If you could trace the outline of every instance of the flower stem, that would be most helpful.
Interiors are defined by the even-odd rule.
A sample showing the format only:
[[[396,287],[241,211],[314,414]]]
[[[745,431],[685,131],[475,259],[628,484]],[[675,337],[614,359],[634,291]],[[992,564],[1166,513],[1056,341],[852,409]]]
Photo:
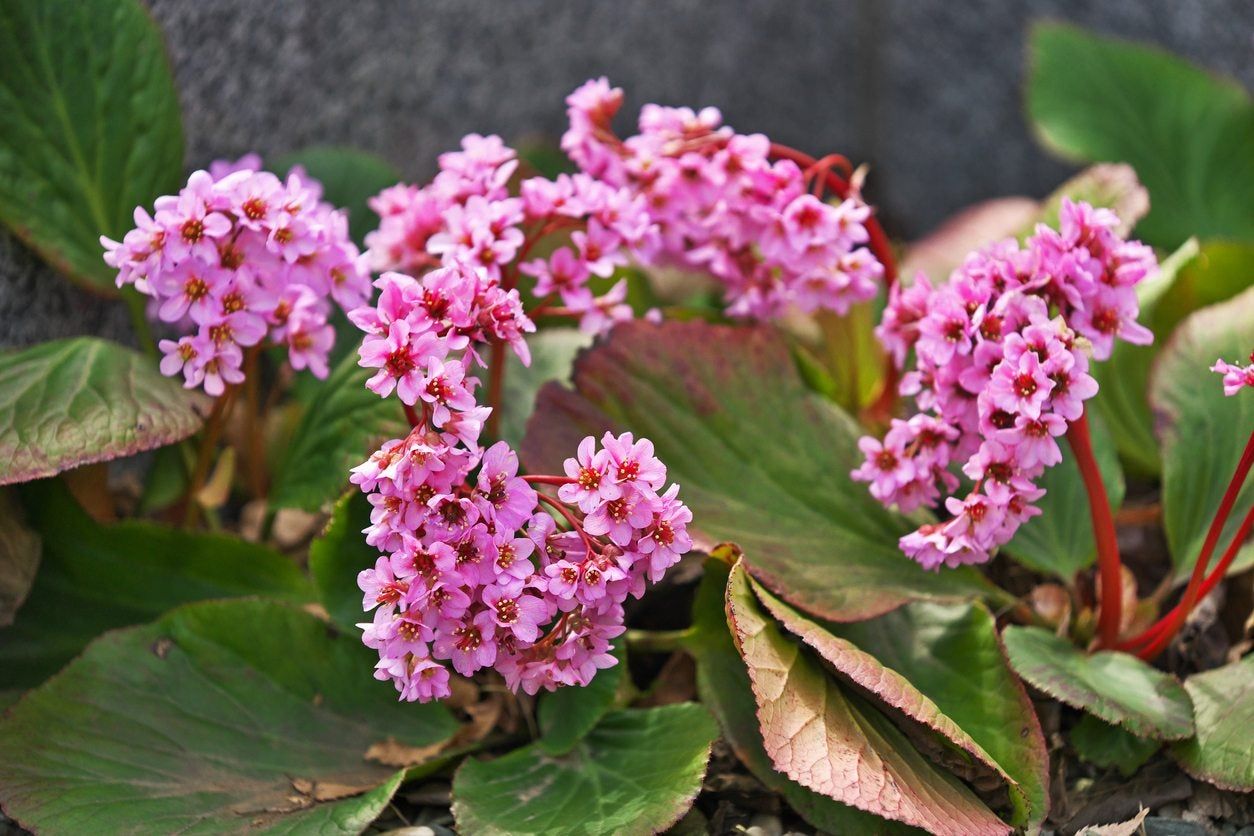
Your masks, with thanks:
[[[1086,411],[1068,427],[1067,438],[1075,456],[1087,493],[1091,519],[1097,546],[1101,595],[1099,606],[1098,635],[1099,647],[1113,647],[1117,642],[1121,624],[1122,578],[1121,564],[1114,523],[1109,501],[1093,451]]]
[[[528,483],[560,486],[574,483],[575,480],[569,477],[560,476],[538,475],[523,475],[521,478]]]
[[[684,629],[657,631],[630,629],[624,634],[624,638],[629,648],[634,651],[653,653],[671,653],[685,648],[686,644],[695,636],[696,631],[694,627],[689,627]]]
[[[424,422],[412,405],[402,403],[402,404],[406,417],[410,424],[411,428],[415,428]]]
[[[499,439],[500,412],[503,393],[505,354],[505,342],[499,339],[492,342],[491,353],[489,363],[488,404],[491,410],[487,420],[487,433],[493,439]]]
[[[556,510],[579,535],[583,541],[590,556],[596,554],[598,550],[578,519],[574,516],[564,504],[542,493],[537,492],[538,499],[548,504]]]
[[[212,457],[234,400],[237,387],[231,386],[217,399],[205,425],[195,467],[189,480],[187,491],[184,497],[184,528],[190,528],[195,525],[199,507],[196,497],[202,487],[208,472]]]
[[[1130,648],[1148,642],[1137,654],[1144,659],[1153,659],[1167,646],[1186,620],[1193,607],[1217,584],[1235,557],[1254,522],[1254,508],[1244,519],[1233,541],[1210,576],[1206,577],[1212,555],[1233,508],[1254,462],[1254,432],[1252,432],[1200,550],[1181,601],[1161,620],[1125,644]]]

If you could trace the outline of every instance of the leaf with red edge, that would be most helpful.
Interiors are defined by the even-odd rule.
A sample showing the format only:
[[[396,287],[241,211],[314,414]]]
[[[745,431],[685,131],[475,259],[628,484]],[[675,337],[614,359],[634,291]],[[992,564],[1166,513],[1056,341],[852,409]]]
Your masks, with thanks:
[[[28,349],[0,354],[0,484],[30,481],[88,463],[114,459],[169,444],[191,435],[203,423],[196,409],[197,397],[157,371],[154,361],[120,345],[93,338],[77,338],[44,343]]]
[[[854,807],[939,834],[970,836],[1010,833],[1011,827],[996,816],[964,783],[931,762],[914,747],[904,733],[869,702],[831,677],[813,653],[790,637],[757,606],[741,563],[732,569],[727,590],[727,610],[735,641],[749,671],[765,748],[776,768],[803,786]]]
[[[617,327],[608,339],[577,357],[572,378],[576,391],[552,383],[542,389],[522,447],[522,458],[531,472],[557,472],[585,435],[628,430],[651,439],[695,517],[692,527],[700,547],[733,540],[750,556],[753,575],[791,603],[811,613],[836,621],[852,621],[880,615],[914,599],[955,600],[973,598],[991,589],[971,567],[937,573],[927,572],[900,553],[896,540],[913,525],[879,505],[848,473],[862,462],[856,443],[862,431],[845,413],[807,390],[796,369],[785,341],[775,330],[693,322],[658,325],[635,321]]]

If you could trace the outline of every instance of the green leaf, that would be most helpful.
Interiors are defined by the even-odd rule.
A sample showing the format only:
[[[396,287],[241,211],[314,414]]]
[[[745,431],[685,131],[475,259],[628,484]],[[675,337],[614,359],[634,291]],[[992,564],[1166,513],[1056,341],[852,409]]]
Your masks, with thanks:
[[[4,670],[3,688],[28,688],[46,679],[82,650],[92,638],[107,630],[147,622],[179,604],[203,599],[250,595],[271,595],[304,602],[311,597],[307,582],[294,563],[271,549],[222,535],[187,532],[145,522],[100,525],[89,518],[58,481],[45,481],[23,486],[21,493],[31,527],[43,540],[42,562],[29,598],[11,627],[0,630],[0,670]]]
[[[16,613],[25,600],[34,581],[41,557],[41,542],[39,536],[28,527],[24,512],[12,489],[0,489],[0,628],[12,624]]]
[[[868,812],[936,832],[975,834],[1007,834],[1011,830],[965,785],[919,752],[902,732],[865,699],[830,676],[818,657],[792,639],[757,606],[741,563],[732,569],[727,590],[727,611],[737,646],[749,671],[765,750],[776,768],[807,788]]]
[[[382,398],[364,386],[372,371],[357,366],[357,354],[351,353],[337,364],[328,378],[320,383],[313,398],[302,415],[279,465],[269,500],[274,507],[294,507],[310,511],[317,510],[343,492],[348,482],[349,470],[367,459],[382,441],[403,436],[409,431],[400,406],[395,399]]]
[[[143,6],[134,0],[9,0],[0,17],[0,114],[0,219],[58,269],[94,290],[116,295],[115,272],[103,262],[99,235],[118,239],[133,226],[132,213],[136,206],[150,207],[157,196],[175,192],[181,184],[184,149],[179,104],[161,34]]]
[[[531,366],[524,366],[512,352],[508,353],[504,374],[500,429],[502,437],[515,448],[522,442],[528,421],[534,410],[537,393],[544,384],[550,381],[568,383],[574,358],[579,351],[592,343],[591,338],[572,328],[547,328],[528,338],[528,345],[531,352]]]
[[[1237,662],[1190,677],[1185,684],[1195,709],[1196,737],[1173,745],[1172,753],[1186,771],[1194,777],[1231,791],[1246,792],[1254,791],[1254,656],[1247,656]]]
[[[651,439],[693,513],[700,546],[734,540],[750,556],[753,574],[792,604],[832,620],[857,620],[884,613],[912,599],[959,599],[977,596],[988,588],[975,571],[927,572],[899,552],[896,540],[913,526],[885,509],[848,475],[862,461],[856,445],[861,431],[846,414],[805,388],[784,339],[774,329],[713,325],[701,322],[654,324],[635,322],[616,327],[609,338],[580,355],[574,366],[574,392],[554,383],[543,388],[521,452],[531,472],[556,472],[586,434],[600,435],[605,429],[630,430]]]
[[[537,710],[537,719],[541,734],[538,744],[545,753],[554,756],[566,754],[597,725],[598,721],[612,708],[623,681],[626,662],[624,642],[620,641],[612,651],[618,659],[618,664],[598,672],[589,685],[582,687],[562,687],[553,692],[547,692],[540,697]]]
[[[335,623],[352,636],[357,634],[357,623],[368,620],[362,605],[362,594],[357,584],[358,573],[374,565],[381,553],[366,542],[363,530],[370,525],[371,506],[365,495],[354,487],[345,493],[336,503],[324,530],[309,546],[309,566],[319,601]]]
[[[1085,712],[1069,734],[1069,741],[1083,760],[1102,768],[1117,768],[1124,777],[1130,777],[1161,748],[1161,742],[1135,736],[1117,726],[1106,723]]]
[[[1254,192],[1254,106],[1244,88],[1233,80],[1212,75],[1159,49],[1093,36],[1071,26],[1048,24],[1036,26],[1031,37],[1028,112],[1043,143],[1072,160],[1126,162],[1133,166],[1151,194],[1151,211],[1138,227],[1138,232],[1148,243],[1173,248],[1192,235],[1254,241],[1254,214],[1249,211],[1249,195]]]
[[[832,632],[874,657],[879,664],[901,675],[945,716],[978,744],[993,761],[1017,783],[1021,792],[1011,796],[1016,803],[1015,824],[1040,825],[1048,810],[1048,749],[1030,697],[1008,664],[992,614],[982,605],[942,605],[917,602],[870,621],[832,626]],[[1027,801],[1027,810],[1017,801],[1020,794]]]
[[[1046,470],[1037,484],[1047,492],[1036,504],[1043,512],[1022,526],[1005,548],[1017,561],[1039,572],[1054,575],[1068,582],[1080,571],[1092,565],[1096,558],[1096,545],[1089,514],[1088,495],[1070,446],[1065,439],[1059,438],[1063,459],[1059,464]],[[1094,453],[1112,510],[1118,510],[1124,498],[1125,484],[1114,441],[1101,421],[1091,421]]]
[[[286,171],[295,166],[300,166],[323,186],[323,199],[334,206],[348,210],[351,237],[360,245],[364,244],[365,235],[378,227],[379,217],[368,205],[368,199],[401,180],[401,175],[389,162],[375,155],[346,147],[317,146],[282,155],[275,162],[275,171]]]
[[[75,338],[44,343],[28,349],[0,352],[0,484],[34,480],[85,464],[122,457],[178,441],[194,433],[202,423],[194,406],[198,400],[173,380],[160,375],[150,359],[124,347],[96,338]]]
[[[1091,404],[1112,431],[1111,435],[1122,459],[1136,472],[1144,476],[1158,476],[1162,466],[1148,401],[1148,384],[1152,363],[1160,352],[1165,338],[1175,326],[1175,311],[1186,312],[1192,308],[1181,306],[1185,300],[1169,299],[1184,273],[1194,262],[1200,250],[1195,239],[1190,239],[1161,262],[1158,274],[1137,286],[1141,321],[1155,332],[1155,344],[1145,346],[1116,341],[1110,359],[1092,364],[1091,372],[1099,384],[1099,392]]]
[[[1064,639],[1040,628],[1011,626],[1004,629],[1003,638],[1012,666],[1025,681],[1046,694],[1067,704],[1089,712],[1109,723],[1118,725],[1138,736],[1162,740],[1182,739],[1193,735],[1192,705],[1183,687],[1170,675],[1155,669],[1130,654],[1110,650],[1087,654]]]
[[[1220,357],[1232,362],[1245,362],[1254,346],[1254,286],[1232,300],[1195,312],[1178,328],[1156,364],[1150,384],[1150,401],[1158,421],[1164,460],[1162,498],[1165,530],[1177,574],[1182,577],[1190,572],[1254,426],[1254,398],[1243,395],[1224,397],[1220,376],[1207,370]],[[1254,481],[1246,481],[1215,550],[1217,558],[1234,538],[1236,528],[1254,503]],[[1254,550],[1246,547],[1238,565],[1246,565]]]
[[[389,738],[417,748],[450,739],[457,724],[444,706],[406,704],[371,677],[374,654],[353,638],[332,633],[324,622],[296,608],[267,600],[201,602],[174,611],[152,624],[114,632],[96,641],[61,673],[20,701],[0,723],[0,799],[7,813],[29,829],[49,833],[175,831],[358,834],[385,808],[404,774],[365,759],[366,749]]]
[[[693,606],[694,635],[687,645],[696,662],[698,691],[703,705],[707,706],[719,720],[724,738],[742,763],[768,788],[781,794],[793,809],[813,826],[825,832],[867,834],[871,836],[892,836],[921,833],[915,828],[881,818],[840,803],[805,787],[776,770],[765,750],[756,715],[756,705],[745,665],[734,645],[725,614],[724,600],[729,568],[722,560],[708,559]]]
[[[717,727],[703,707],[689,703],[646,709],[629,709],[610,713],[568,754],[554,759],[535,743],[490,761],[468,760],[457,770],[453,782],[453,812],[460,832],[479,834],[538,834],[563,833],[631,835],[661,833],[681,818],[699,792]]]

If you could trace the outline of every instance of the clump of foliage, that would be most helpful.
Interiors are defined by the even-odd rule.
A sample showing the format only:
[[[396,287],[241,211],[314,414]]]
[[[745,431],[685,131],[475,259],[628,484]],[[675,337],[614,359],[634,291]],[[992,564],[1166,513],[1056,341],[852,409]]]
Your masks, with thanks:
[[[645,105],[631,137],[614,130],[624,93],[598,78],[570,94],[563,171],[494,137],[468,136],[428,184],[407,185],[382,161],[340,148],[219,163],[185,177],[177,100],[157,30],[132,0],[17,2],[1,13],[0,219],[75,282],[132,306],[138,350],[85,337],[0,354],[0,669],[0,805],[17,823],[41,832],[193,828],[363,832],[410,782],[451,774],[451,815],[463,833],[647,833],[702,823],[698,802],[715,743],[809,826],[831,832],[1006,833],[1043,827],[1066,765],[1053,738],[1096,767],[1131,775],[1161,751],[1188,774],[1225,790],[1254,791],[1250,738],[1254,675],[1244,635],[1206,656],[1195,649],[1230,577],[1249,568],[1254,510],[1254,219],[1254,110],[1246,92],[1154,51],[1050,25],[1035,30],[1028,111],[1044,142],[1067,157],[1096,163],[1044,201],[1005,200],[972,209],[899,256],[860,190],[866,174],[835,153],[819,158],[725,126],[718,111]]]

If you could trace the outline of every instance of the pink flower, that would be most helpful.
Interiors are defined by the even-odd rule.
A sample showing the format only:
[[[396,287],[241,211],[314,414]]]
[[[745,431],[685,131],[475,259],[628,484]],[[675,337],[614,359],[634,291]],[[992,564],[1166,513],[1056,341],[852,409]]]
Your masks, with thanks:
[[[1222,374],[1225,396],[1235,396],[1242,388],[1249,387],[1254,388],[1254,352],[1250,354],[1250,365],[1244,367],[1228,363],[1219,358],[1209,370]]]
[[[576,457],[565,459],[564,466],[566,476],[573,479],[573,483],[561,486],[558,493],[560,500],[576,505],[585,513],[591,513],[600,502],[620,498],[622,491],[618,484],[608,473],[611,462],[608,453],[604,450],[596,451],[596,441],[590,436],[581,440]]]

